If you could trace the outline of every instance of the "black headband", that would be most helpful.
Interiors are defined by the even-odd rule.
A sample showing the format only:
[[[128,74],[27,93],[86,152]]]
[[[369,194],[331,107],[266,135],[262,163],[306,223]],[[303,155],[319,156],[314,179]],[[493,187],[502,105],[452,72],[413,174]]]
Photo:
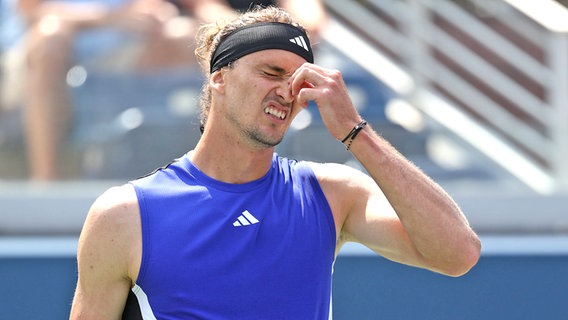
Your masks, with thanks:
[[[300,56],[310,63],[314,62],[313,55],[307,34],[300,29],[290,24],[277,22],[263,22],[245,26],[235,30],[228,34],[221,40],[212,57],[210,65],[210,73],[214,72],[234,61],[244,56],[258,51],[270,49],[282,49],[296,54]]]

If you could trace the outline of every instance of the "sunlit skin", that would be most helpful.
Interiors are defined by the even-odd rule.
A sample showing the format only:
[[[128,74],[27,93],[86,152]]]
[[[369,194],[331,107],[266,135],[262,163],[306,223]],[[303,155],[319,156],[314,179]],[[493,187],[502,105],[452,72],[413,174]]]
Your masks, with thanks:
[[[237,130],[231,134],[237,134],[253,148],[264,148],[276,146],[283,138],[292,121],[303,106],[298,104],[292,92],[289,80],[292,75],[305,61],[300,57],[281,50],[268,50],[270,54],[251,54],[242,58],[229,69],[223,69],[219,75],[224,77],[232,84],[224,93],[228,99],[223,99],[220,104],[224,107],[223,114],[228,126],[221,126],[230,131],[229,127]],[[284,113],[284,119],[265,112],[266,107]]]
[[[212,93],[212,106],[204,133],[194,151],[190,152],[190,157],[196,166],[213,178],[232,183],[241,183],[260,178],[265,174],[270,166],[274,148],[283,138],[295,116],[308,104],[298,93],[300,87],[307,88],[311,87],[308,81],[302,81],[297,87],[295,96],[293,77],[298,70],[308,65],[302,57],[283,50],[265,50],[242,57],[231,66],[220,70],[211,75],[210,82]],[[266,112],[266,108],[284,113],[284,120]],[[240,169],[235,170],[234,165]]]

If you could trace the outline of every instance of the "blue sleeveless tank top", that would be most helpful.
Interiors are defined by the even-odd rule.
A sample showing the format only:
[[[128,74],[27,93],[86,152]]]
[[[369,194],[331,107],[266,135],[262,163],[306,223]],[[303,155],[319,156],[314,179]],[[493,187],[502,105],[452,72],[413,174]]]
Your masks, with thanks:
[[[271,168],[263,178],[244,184],[229,184],[212,179],[195,167],[186,156],[146,177],[131,182],[135,188],[141,212],[143,247],[142,260],[138,278],[127,304],[134,301],[142,319],[328,319],[330,315],[331,281],[336,240],[334,220],[329,205],[313,172],[307,163],[286,159],[274,154]]]

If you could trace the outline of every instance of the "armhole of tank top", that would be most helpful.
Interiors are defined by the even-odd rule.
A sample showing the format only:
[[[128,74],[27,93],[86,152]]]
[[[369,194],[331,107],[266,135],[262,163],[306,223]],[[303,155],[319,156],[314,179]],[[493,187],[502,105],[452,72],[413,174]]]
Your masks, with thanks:
[[[151,243],[149,238],[150,234],[148,227],[149,222],[148,221],[146,201],[143,189],[135,183],[131,182],[135,190],[139,208],[140,219],[141,223],[141,231],[142,251],[139,271],[138,276],[135,282],[137,284],[143,280],[145,275],[147,262],[149,259],[148,255],[150,254],[151,250],[149,250],[148,245]]]
[[[309,180],[311,186],[315,193],[317,194],[319,206],[326,212],[326,220],[330,229],[332,236],[332,242],[333,248],[335,251],[336,243],[336,233],[335,222],[331,208],[323,190],[315,173],[312,168],[310,162],[303,161],[297,163],[296,167],[302,168],[300,169],[305,172]]]

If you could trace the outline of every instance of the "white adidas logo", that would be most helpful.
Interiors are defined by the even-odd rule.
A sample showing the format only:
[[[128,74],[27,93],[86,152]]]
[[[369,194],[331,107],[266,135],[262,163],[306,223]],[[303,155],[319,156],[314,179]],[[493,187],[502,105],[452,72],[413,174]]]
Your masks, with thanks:
[[[245,210],[238,218],[233,224],[233,226],[237,227],[249,225],[259,223],[259,220],[254,217],[248,210]]]
[[[298,36],[296,37],[288,40],[291,40],[289,41],[296,44],[303,48],[307,51],[309,51],[309,47],[307,45],[303,36]]]

